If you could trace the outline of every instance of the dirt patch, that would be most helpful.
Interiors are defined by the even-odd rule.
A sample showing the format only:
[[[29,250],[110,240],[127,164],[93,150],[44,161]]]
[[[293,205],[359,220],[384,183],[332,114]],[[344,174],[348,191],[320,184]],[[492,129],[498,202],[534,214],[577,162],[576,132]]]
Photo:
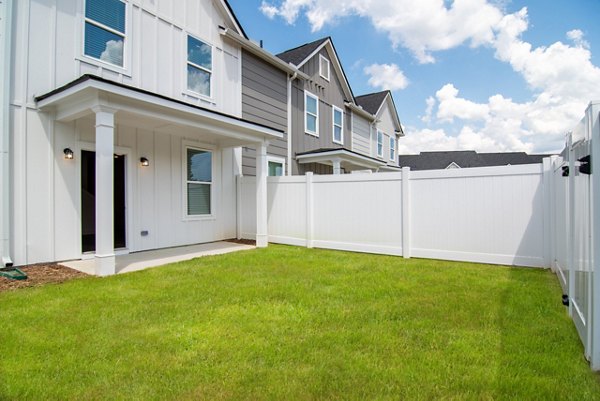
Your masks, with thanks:
[[[87,274],[56,264],[39,264],[35,265],[22,266],[18,268],[26,273],[28,277],[26,280],[14,280],[3,277],[0,277],[0,292],[22,288],[39,286],[54,283],[61,283],[76,278],[89,276]]]
[[[230,242],[240,244],[256,246],[256,242],[255,240],[239,239],[227,239],[226,242]]]

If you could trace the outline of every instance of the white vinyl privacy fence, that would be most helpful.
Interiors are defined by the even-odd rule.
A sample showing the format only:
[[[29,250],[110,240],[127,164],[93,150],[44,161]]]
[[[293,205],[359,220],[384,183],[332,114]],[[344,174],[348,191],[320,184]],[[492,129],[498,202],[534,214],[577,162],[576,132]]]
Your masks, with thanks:
[[[600,160],[600,147],[591,145],[600,143],[600,124],[599,120],[600,104],[596,102],[589,105],[584,118],[567,137],[567,146],[561,157],[556,157],[551,160],[552,177],[551,181],[552,203],[552,214],[551,240],[553,244],[552,267],[556,272],[568,302],[569,310],[584,346],[586,357],[591,361],[592,369],[600,370],[600,274],[596,274],[600,260],[597,256],[600,252],[600,174],[593,174],[593,161]]]
[[[550,237],[545,235],[545,215],[550,213],[550,194],[544,195],[544,172],[541,165],[511,166],[410,172],[409,168],[397,173],[326,175],[314,175],[268,178],[268,242],[323,248],[377,253],[393,255],[539,267],[550,266]],[[255,181],[253,177],[244,177],[239,180],[238,235],[244,238],[254,238],[256,217],[254,213]]]

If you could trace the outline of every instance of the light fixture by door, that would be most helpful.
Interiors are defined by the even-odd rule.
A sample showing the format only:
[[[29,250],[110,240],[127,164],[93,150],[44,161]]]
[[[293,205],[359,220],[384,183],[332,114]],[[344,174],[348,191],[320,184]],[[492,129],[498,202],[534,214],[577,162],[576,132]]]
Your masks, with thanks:
[[[70,160],[74,158],[74,153],[70,148],[66,148],[63,150],[64,156],[64,158]]]
[[[145,167],[149,166],[149,160],[145,157],[141,157],[140,160],[141,166]]]

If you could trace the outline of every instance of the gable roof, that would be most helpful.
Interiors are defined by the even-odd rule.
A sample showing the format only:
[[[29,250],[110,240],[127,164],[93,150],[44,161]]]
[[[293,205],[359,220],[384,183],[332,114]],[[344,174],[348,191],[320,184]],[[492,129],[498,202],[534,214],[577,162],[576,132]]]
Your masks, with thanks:
[[[356,104],[360,106],[365,110],[370,113],[374,115],[378,112],[389,91],[388,90],[379,92],[367,94],[355,97]]]
[[[376,116],[381,109],[384,102],[389,98],[392,116],[398,128],[397,132],[399,132],[401,136],[405,136],[403,130],[391,91],[389,90],[384,90],[384,91],[367,94],[355,97],[356,104],[363,108],[366,111]]]
[[[539,154],[530,155],[523,152],[478,153],[474,151],[434,151],[432,152],[422,152],[418,155],[399,155],[399,164],[403,167],[409,167],[413,170],[422,170],[445,169],[453,163],[457,165],[461,168],[476,167],[485,167],[510,165],[531,164],[542,163],[542,159],[551,155]]]
[[[233,10],[231,6],[227,0],[221,0],[220,2],[221,4],[224,8],[229,17],[231,18],[234,25],[238,30],[241,35],[245,38],[248,39],[248,37]]]
[[[330,36],[317,40],[283,52],[276,55],[276,56],[289,63],[291,63],[298,68],[301,68],[304,64],[318,53],[324,47],[328,46],[332,55],[331,60],[330,60],[337,75],[340,79],[342,87],[347,98],[346,100],[354,102],[354,95],[334,45]]]
[[[297,66],[299,65],[321,46],[324,43],[328,40],[330,40],[330,37],[326,37],[285,51],[276,55],[278,57],[287,63],[291,63]]]

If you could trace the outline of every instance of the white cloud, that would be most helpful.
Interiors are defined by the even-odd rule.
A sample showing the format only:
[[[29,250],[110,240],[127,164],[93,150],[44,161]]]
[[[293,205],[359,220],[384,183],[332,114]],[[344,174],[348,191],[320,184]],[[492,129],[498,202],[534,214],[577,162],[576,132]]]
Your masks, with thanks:
[[[376,29],[386,33],[394,48],[401,46],[410,50],[421,63],[435,62],[431,52],[449,49],[467,43],[473,46],[489,43],[495,38],[493,28],[502,18],[502,12],[487,0],[456,0],[449,6],[442,0],[337,0],[281,0],[276,3],[263,1],[260,9],[268,18],[279,16],[292,25],[303,11],[306,16],[313,31],[318,31],[326,24],[335,23],[338,19],[352,15],[356,15],[368,18]]]
[[[439,102],[438,110],[436,115],[439,120],[445,122],[453,122],[455,117],[464,120],[480,120],[484,119],[488,116],[489,110],[488,106],[484,104],[480,104],[464,99],[457,97],[459,91],[451,84],[447,84],[436,92],[436,97]]]
[[[369,76],[368,82],[371,87],[394,91],[406,88],[409,82],[404,74],[396,64],[372,64],[364,68],[363,72]]]
[[[101,60],[118,65],[123,65],[123,40],[109,40],[106,44],[105,50],[101,53],[100,58]]]
[[[435,98],[431,96],[429,96],[426,100],[426,108],[425,115],[421,117],[421,120],[426,123],[429,123],[431,120],[433,112],[436,102]]]
[[[578,29],[573,29],[575,30],[568,31],[566,35],[568,39],[572,40],[575,45],[580,47],[589,48],[590,47],[589,42],[583,39],[584,35],[582,31]]]

